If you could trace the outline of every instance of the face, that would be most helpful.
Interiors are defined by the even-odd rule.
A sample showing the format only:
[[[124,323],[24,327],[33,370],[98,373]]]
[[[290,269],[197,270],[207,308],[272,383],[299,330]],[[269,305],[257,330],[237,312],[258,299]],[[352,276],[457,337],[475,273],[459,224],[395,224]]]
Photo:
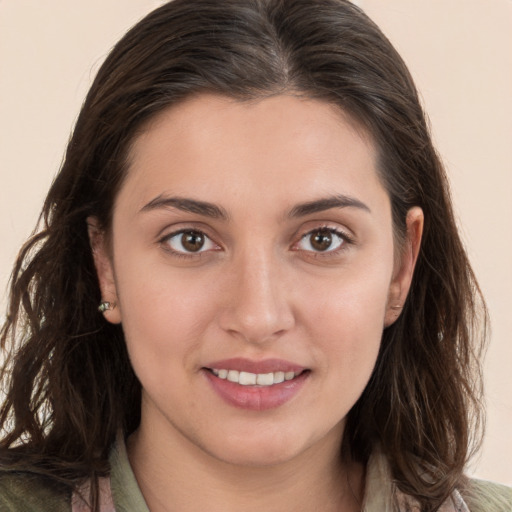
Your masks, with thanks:
[[[104,300],[115,301],[118,308],[106,313],[107,321],[122,322],[131,361],[143,388],[141,430],[151,431],[156,443],[166,439],[232,464],[276,464],[328,446],[329,451],[340,446],[346,416],[366,385],[375,364],[384,327],[397,317],[395,306],[405,301],[421,234],[421,212],[411,211],[407,221],[409,238],[405,248],[394,248],[390,201],[376,173],[376,151],[370,139],[336,108],[320,101],[281,96],[246,103],[205,94],[163,111],[134,142],[126,180],[115,202],[111,254],[103,247],[101,234],[91,227],[91,238]]]

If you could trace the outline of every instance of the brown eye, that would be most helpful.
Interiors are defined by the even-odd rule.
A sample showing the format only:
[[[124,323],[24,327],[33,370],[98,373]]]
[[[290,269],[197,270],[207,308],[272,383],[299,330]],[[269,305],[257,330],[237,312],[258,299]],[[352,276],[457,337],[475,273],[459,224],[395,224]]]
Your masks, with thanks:
[[[311,234],[311,244],[312,248],[318,251],[324,251],[328,250],[331,246],[333,241],[333,236],[331,232],[327,230],[320,230]]]
[[[303,235],[298,245],[299,250],[315,252],[332,252],[341,247],[347,240],[345,236],[333,229],[321,228],[322,229],[317,229]]]
[[[204,235],[199,232],[192,231],[186,232],[181,234],[181,243],[184,249],[191,252],[196,252],[200,250],[204,246],[205,240]]]
[[[187,254],[194,253],[200,253],[214,249],[218,249],[218,246],[203,232],[195,230],[187,230],[178,232],[166,238],[165,243],[169,245],[172,250],[177,253]]]

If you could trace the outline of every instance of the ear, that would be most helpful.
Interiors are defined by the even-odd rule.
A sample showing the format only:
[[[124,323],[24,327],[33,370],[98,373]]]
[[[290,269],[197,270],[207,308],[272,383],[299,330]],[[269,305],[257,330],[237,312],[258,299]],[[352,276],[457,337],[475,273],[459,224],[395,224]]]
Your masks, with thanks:
[[[91,248],[100,287],[102,301],[110,303],[111,307],[103,311],[106,320],[117,325],[121,322],[121,315],[116,286],[112,261],[108,248],[104,230],[100,227],[100,223],[96,217],[87,217],[88,234]]]
[[[406,219],[406,240],[399,256],[398,256],[389,290],[384,323],[385,327],[393,324],[400,315],[411,285],[413,275],[420,248],[424,222],[423,210],[419,207],[413,207],[408,211]]]

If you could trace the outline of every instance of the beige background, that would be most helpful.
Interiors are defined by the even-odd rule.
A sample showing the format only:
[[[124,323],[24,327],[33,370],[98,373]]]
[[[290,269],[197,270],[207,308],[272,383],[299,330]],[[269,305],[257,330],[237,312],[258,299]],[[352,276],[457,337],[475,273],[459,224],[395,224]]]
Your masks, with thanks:
[[[469,470],[480,477],[512,484],[512,142],[512,0],[358,0],[358,4],[377,22],[402,54],[415,77],[431,119],[434,137],[447,166],[452,183],[455,203],[465,242],[490,307],[493,329],[492,339],[486,360],[488,427],[482,455]],[[150,10],[164,2],[152,0],[0,0],[0,312],[3,319],[5,307],[5,289],[12,262],[20,245],[34,225],[46,191],[60,163],[69,133],[91,79],[109,49],[128,27]]]

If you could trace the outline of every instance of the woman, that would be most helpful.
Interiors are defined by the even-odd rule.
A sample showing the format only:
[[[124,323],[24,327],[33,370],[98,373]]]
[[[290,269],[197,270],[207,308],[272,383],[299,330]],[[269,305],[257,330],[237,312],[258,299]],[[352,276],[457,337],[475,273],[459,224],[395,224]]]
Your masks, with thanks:
[[[479,356],[485,332],[485,307],[456,230],[443,169],[434,150],[412,80],[402,61],[380,30],[358,9],[347,1],[255,0],[251,1],[175,0],[150,13],[117,44],[98,73],[80,114],[61,169],[44,204],[42,230],[24,246],[14,269],[9,316],[1,335],[9,355],[2,377],[8,391],[2,412],[0,503],[6,510],[240,510],[509,510],[511,496],[505,488],[467,481],[462,472],[478,436],[480,420]]]

